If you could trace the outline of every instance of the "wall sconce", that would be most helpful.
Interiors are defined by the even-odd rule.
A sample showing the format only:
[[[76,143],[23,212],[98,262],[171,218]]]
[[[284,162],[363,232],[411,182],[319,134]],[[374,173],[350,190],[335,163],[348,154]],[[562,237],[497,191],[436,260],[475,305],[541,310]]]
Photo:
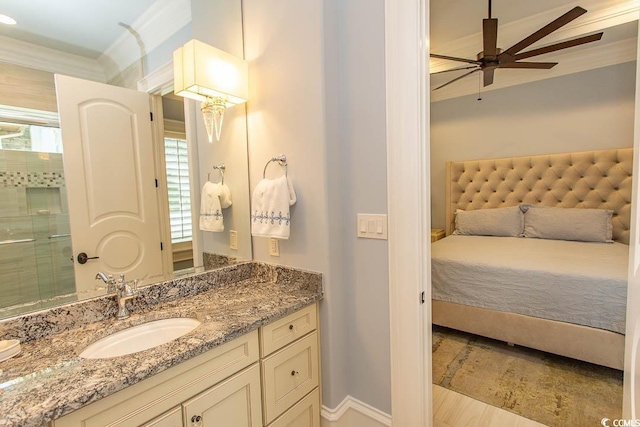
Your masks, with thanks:
[[[201,107],[209,142],[212,142],[214,129],[216,136],[216,140],[219,141],[221,132],[224,112],[226,108],[246,102],[248,98],[248,63],[242,59],[197,40],[191,40],[182,47],[174,51],[174,91],[176,95],[190,98],[202,102]]]

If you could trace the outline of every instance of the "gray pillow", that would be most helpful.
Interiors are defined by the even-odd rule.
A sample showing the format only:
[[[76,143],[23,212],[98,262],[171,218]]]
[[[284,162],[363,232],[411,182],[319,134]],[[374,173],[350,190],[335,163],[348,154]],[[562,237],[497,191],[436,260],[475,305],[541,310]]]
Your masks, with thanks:
[[[522,211],[518,206],[499,208],[471,210],[470,211],[458,210],[455,217],[455,230],[452,234],[461,235],[478,235],[508,237],[519,237],[523,234],[524,217]]]
[[[528,205],[521,205],[524,215],[524,237],[548,239],[593,242],[613,242],[612,237],[613,230],[612,219],[613,210],[599,209],[563,208]]]

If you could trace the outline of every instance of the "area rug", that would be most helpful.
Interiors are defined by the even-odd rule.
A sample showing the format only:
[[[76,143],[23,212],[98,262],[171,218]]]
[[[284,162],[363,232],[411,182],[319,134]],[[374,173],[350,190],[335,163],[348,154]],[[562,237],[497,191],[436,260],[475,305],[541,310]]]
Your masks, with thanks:
[[[622,418],[622,372],[576,360],[518,346],[510,347],[506,343],[433,325],[433,383],[454,391],[552,427],[575,427],[600,426],[602,418],[617,419]]]

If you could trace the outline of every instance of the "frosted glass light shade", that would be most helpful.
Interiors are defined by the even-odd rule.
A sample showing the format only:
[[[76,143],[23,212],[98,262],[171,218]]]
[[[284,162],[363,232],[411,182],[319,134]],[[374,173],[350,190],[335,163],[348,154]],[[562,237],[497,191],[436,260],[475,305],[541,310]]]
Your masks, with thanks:
[[[191,40],[182,47],[174,51],[174,91],[177,95],[205,102],[209,98],[223,98],[226,107],[228,107],[248,101],[248,65],[246,61],[233,55],[197,40]]]
[[[220,140],[224,114],[226,108],[221,97],[209,98],[201,104],[201,110],[205,124],[205,128],[207,133],[209,142],[213,143],[213,135],[215,131],[216,141]]]

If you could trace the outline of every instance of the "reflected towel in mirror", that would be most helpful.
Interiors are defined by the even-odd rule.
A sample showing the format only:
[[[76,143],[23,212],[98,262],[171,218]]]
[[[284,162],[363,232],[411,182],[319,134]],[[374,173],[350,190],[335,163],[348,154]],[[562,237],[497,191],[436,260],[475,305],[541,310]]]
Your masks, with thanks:
[[[230,191],[229,187],[225,184],[219,183],[212,183],[207,181],[204,185],[202,190],[201,201],[199,226],[202,231],[220,232],[224,231],[224,227],[222,209],[228,208],[232,203]]]
[[[269,237],[283,239],[288,239],[290,235],[290,227],[291,217],[289,207],[296,203],[296,195],[290,179],[285,175],[275,179],[262,179],[257,185],[253,193],[252,206],[252,236]]]

